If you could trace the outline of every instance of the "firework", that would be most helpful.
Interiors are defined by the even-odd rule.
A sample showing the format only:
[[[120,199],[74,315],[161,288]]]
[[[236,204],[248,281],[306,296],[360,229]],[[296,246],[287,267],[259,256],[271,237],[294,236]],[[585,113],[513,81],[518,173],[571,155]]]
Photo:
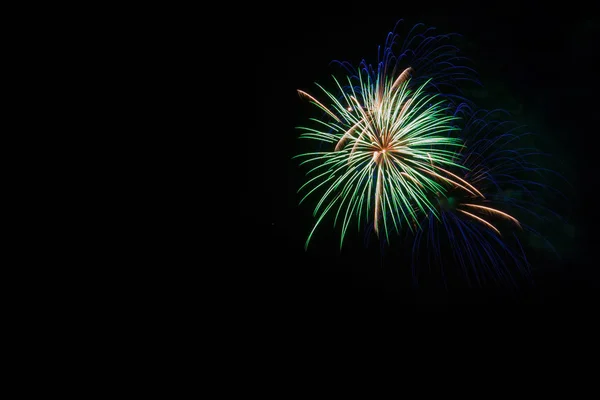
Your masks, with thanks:
[[[560,217],[544,204],[544,199],[560,192],[541,182],[541,174],[553,172],[540,166],[535,160],[544,153],[524,143],[531,134],[509,120],[507,113],[499,110],[491,112],[480,110],[475,112],[462,108],[472,116],[462,119],[466,122],[460,133],[465,145],[458,151],[453,161],[465,168],[453,168],[456,175],[478,190],[476,193],[457,186],[451,187],[443,194],[436,194],[438,215],[434,218],[434,212],[423,217],[415,234],[412,252],[414,278],[424,253],[418,250],[423,244],[428,265],[434,263],[443,271],[444,260],[452,259],[459,265],[463,276],[480,284],[488,280],[514,282],[514,275],[530,276],[530,267],[520,238],[534,236],[545,242],[549,249],[554,249],[533,227],[534,222],[549,215],[555,217]]]
[[[343,93],[342,100],[322,88],[323,93],[328,100],[327,106],[304,91],[298,92],[324,112],[328,120],[315,120],[322,128],[299,127],[303,132],[299,138],[322,141],[329,144],[329,151],[302,154],[297,157],[308,157],[302,164],[317,164],[306,174],[312,177],[299,189],[308,191],[303,200],[320,188],[322,193],[314,211],[318,225],[329,211],[335,211],[335,221],[342,222],[341,247],[347,229],[352,219],[371,218],[377,235],[383,230],[389,241],[389,230],[399,231],[404,224],[418,221],[418,213],[436,213],[436,205],[429,200],[428,192],[445,192],[445,185],[440,182],[449,182],[469,189],[469,185],[444,167],[462,167],[453,161],[455,149],[462,146],[460,139],[451,135],[454,130],[455,117],[450,113],[450,105],[438,95],[425,93],[427,82],[412,90],[409,68],[395,77],[389,76],[373,81],[368,75],[364,78],[359,76],[361,86],[347,94],[336,79],[338,89]],[[313,233],[314,228],[307,240],[307,246]]]
[[[386,76],[401,76],[409,73],[413,80],[413,85],[419,86],[429,80],[431,89],[443,95],[447,100],[457,105],[461,103],[470,103],[469,99],[464,96],[464,86],[481,86],[475,70],[471,68],[469,59],[461,55],[458,47],[452,43],[461,36],[455,33],[445,34],[438,34],[435,27],[427,27],[421,23],[415,25],[402,36],[404,40],[398,41],[401,36],[397,33],[403,21],[399,20],[393,30],[387,35],[384,45],[378,48],[376,66],[374,67],[364,59],[356,66],[344,61],[333,60],[333,63],[341,66],[349,76],[355,77],[362,73],[370,76],[373,81]]]
[[[449,182],[471,190],[475,190],[446,169],[450,166],[460,168],[452,159],[461,142],[454,133],[457,119],[454,115],[460,91],[441,89],[456,88],[456,83],[461,80],[476,81],[472,70],[461,63],[465,60],[457,55],[458,49],[447,42],[452,35],[435,35],[434,29],[418,24],[411,29],[398,51],[395,30],[389,34],[374,68],[363,59],[356,69],[346,62],[338,62],[346,73],[345,79],[340,82],[334,76],[335,90],[329,91],[317,84],[322,91],[318,99],[304,90],[297,90],[301,97],[309,101],[320,110],[322,117],[312,119],[313,127],[299,127],[303,132],[299,138],[321,141],[321,151],[302,154],[297,157],[308,157],[301,164],[315,164],[307,173],[309,179],[298,191],[306,191],[301,203],[309,196],[320,196],[314,210],[316,222],[306,241],[307,247],[316,228],[328,214],[334,214],[334,224],[341,222],[340,248],[351,221],[371,221],[376,235],[383,231],[387,241],[392,230],[399,232],[404,225],[412,229],[419,219],[419,214],[437,215],[436,204],[430,201],[430,193],[444,193]]]
[[[541,175],[553,172],[539,166],[535,160],[543,154],[523,142],[530,134],[512,123],[505,112],[478,110],[464,95],[461,84],[467,82],[479,84],[474,73],[456,47],[448,43],[452,35],[435,35],[432,29],[419,24],[410,30],[404,42],[398,46],[395,32],[389,34],[374,67],[363,60],[355,67],[346,62],[338,62],[345,74],[339,81],[335,76],[330,90],[318,84],[318,94],[298,89],[299,96],[313,105],[318,113],[309,125],[300,127],[300,138],[319,142],[319,150],[298,155],[301,165],[308,165],[307,180],[297,191],[303,195],[299,203],[313,199],[315,224],[304,243],[307,248],[317,228],[328,217],[340,230],[340,249],[351,224],[359,228],[365,224],[384,242],[390,243],[391,234],[405,232],[407,239],[401,245],[411,244],[413,278],[417,278],[418,266],[425,257],[427,265],[437,264],[444,275],[444,264],[451,258],[469,281],[504,280],[513,281],[514,272],[527,276],[530,271],[522,240],[525,234],[544,240],[531,223],[548,215],[559,217],[544,202],[545,194],[558,192],[542,182]]]

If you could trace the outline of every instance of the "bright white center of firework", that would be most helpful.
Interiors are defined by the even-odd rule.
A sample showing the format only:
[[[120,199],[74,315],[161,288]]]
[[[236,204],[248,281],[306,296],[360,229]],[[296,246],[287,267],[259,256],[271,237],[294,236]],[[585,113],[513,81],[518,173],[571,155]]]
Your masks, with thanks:
[[[352,112],[352,107],[348,107],[347,110],[350,112]]]

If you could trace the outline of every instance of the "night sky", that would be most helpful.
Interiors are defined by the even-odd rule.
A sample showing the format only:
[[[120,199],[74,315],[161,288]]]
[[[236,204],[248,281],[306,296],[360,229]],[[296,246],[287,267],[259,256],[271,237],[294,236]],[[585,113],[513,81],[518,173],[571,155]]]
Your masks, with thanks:
[[[444,309],[459,305],[536,307],[552,309],[591,308],[597,303],[600,274],[595,255],[597,251],[598,185],[596,162],[600,135],[594,114],[596,109],[597,71],[591,67],[598,50],[593,46],[600,38],[600,18],[583,14],[576,18],[554,18],[513,15],[499,17],[493,14],[443,16],[411,13],[390,9],[385,16],[344,15],[328,16],[285,15],[253,22],[252,38],[239,38],[253,44],[249,53],[255,68],[255,88],[248,97],[255,106],[255,132],[249,143],[248,188],[243,202],[250,218],[246,227],[253,257],[265,287],[273,296],[273,300],[297,309],[307,305],[362,304],[383,301],[416,308],[429,306]],[[534,278],[535,286],[527,285],[517,290],[461,287],[442,290],[425,285],[417,289],[410,287],[407,272],[408,266],[395,263],[393,251],[381,255],[379,248],[372,243],[367,247],[359,240],[350,238],[349,245],[339,250],[339,229],[334,229],[331,220],[322,223],[307,252],[303,246],[313,223],[311,203],[299,205],[298,189],[304,182],[304,172],[291,157],[307,149],[307,143],[299,143],[297,127],[314,115],[312,107],[298,96],[296,89],[319,93],[314,83],[330,84],[332,75],[341,76],[341,71],[329,63],[333,60],[346,60],[356,65],[363,57],[375,65],[378,45],[382,45],[398,19],[404,19],[406,27],[421,22],[436,27],[439,33],[459,33],[461,52],[471,60],[486,90],[474,92],[476,104],[486,108],[502,108],[515,112],[514,119],[544,137],[539,146],[555,155],[552,168],[564,175],[573,186],[566,191],[570,202],[555,205],[567,219],[565,224],[544,228],[543,235],[558,242],[562,258],[556,261],[534,253],[529,256],[535,269]]]

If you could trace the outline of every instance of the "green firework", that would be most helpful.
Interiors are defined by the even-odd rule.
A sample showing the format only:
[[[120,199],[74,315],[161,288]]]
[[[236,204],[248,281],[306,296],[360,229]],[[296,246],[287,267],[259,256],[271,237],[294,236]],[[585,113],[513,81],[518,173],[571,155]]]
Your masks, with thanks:
[[[326,100],[325,104],[303,91],[298,92],[325,113],[325,119],[313,119],[317,128],[299,127],[303,132],[299,138],[325,142],[331,150],[301,154],[295,157],[307,157],[301,164],[309,164],[313,167],[307,172],[308,181],[298,190],[306,193],[300,203],[310,196],[319,196],[313,213],[316,222],[306,241],[306,248],[317,227],[327,215],[334,215],[334,225],[341,223],[340,248],[351,222],[372,221],[375,232],[379,235],[382,230],[388,241],[391,230],[399,232],[404,224],[413,229],[419,213],[438,215],[437,206],[430,201],[430,193],[446,193],[447,185],[462,186],[457,177],[443,168],[449,166],[462,167],[453,161],[457,149],[462,146],[460,139],[452,136],[457,118],[450,113],[450,105],[437,95],[428,94],[425,89],[429,81],[413,90],[410,77],[412,71],[409,67],[397,77],[379,78],[374,82],[369,76],[359,76],[359,84],[356,88],[348,77],[349,89],[344,90],[338,81],[334,79],[340,94],[338,97],[320,86]]]

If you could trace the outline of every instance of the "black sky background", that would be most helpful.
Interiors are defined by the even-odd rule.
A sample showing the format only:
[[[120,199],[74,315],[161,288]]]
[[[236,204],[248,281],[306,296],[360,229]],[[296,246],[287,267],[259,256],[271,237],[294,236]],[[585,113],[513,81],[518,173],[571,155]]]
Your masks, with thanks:
[[[597,225],[599,199],[596,160],[599,133],[596,122],[596,72],[593,67],[597,51],[595,44],[600,37],[600,19],[584,13],[576,17],[552,17],[513,14],[501,16],[495,13],[471,15],[408,13],[400,9],[387,12],[385,16],[345,15],[332,16],[291,14],[253,20],[251,35],[238,39],[247,43],[254,68],[255,85],[250,99],[254,104],[255,132],[249,143],[248,190],[243,200],[249,216],[247,228],[253,260],[261,271],[264,286],[280,302],[295,308],[318,304],[359,304],[382,301],[412,306],[430,305],[443,308],[458,304],[535,306],[562,309],[594,307],[598,300]],[[404,19],[406,26],[421,22],[437,28],[440,33],[456,32],[462,35],[462,51],[473,63],[486,90],[477,101],[480,105],[520,111],[516,120],[527,124],[548,140],[542,144],[560,160],[552,166],[566,175],[573,186],[569,194],[572,203],[564,208],[574,233],[562,260],[549,263],[544,258],[537,267],[535,277],[536,286],[524,288],[516,292],[469,289],[431,290],[424,288],[415,291],[409,287],[403,267],[379,256],[379,249],[352,242],[340,252],[338,245],[339,232],[325,222],[306,253],[303,246],[313,222],[310,205],[298,205],[297,189],[303,182],[303,171],[291,157],[299,152],[298,133],[294,128],[311,116],[311,108],[299,98],[296,89],[316,92],[314,82],[328,83],[331,75],[340,73],[330,62],[336,59],[358,63],[363,57],[375,64],[377,49],[398,19]],[[551,237],[554,232],[542,232]]]

